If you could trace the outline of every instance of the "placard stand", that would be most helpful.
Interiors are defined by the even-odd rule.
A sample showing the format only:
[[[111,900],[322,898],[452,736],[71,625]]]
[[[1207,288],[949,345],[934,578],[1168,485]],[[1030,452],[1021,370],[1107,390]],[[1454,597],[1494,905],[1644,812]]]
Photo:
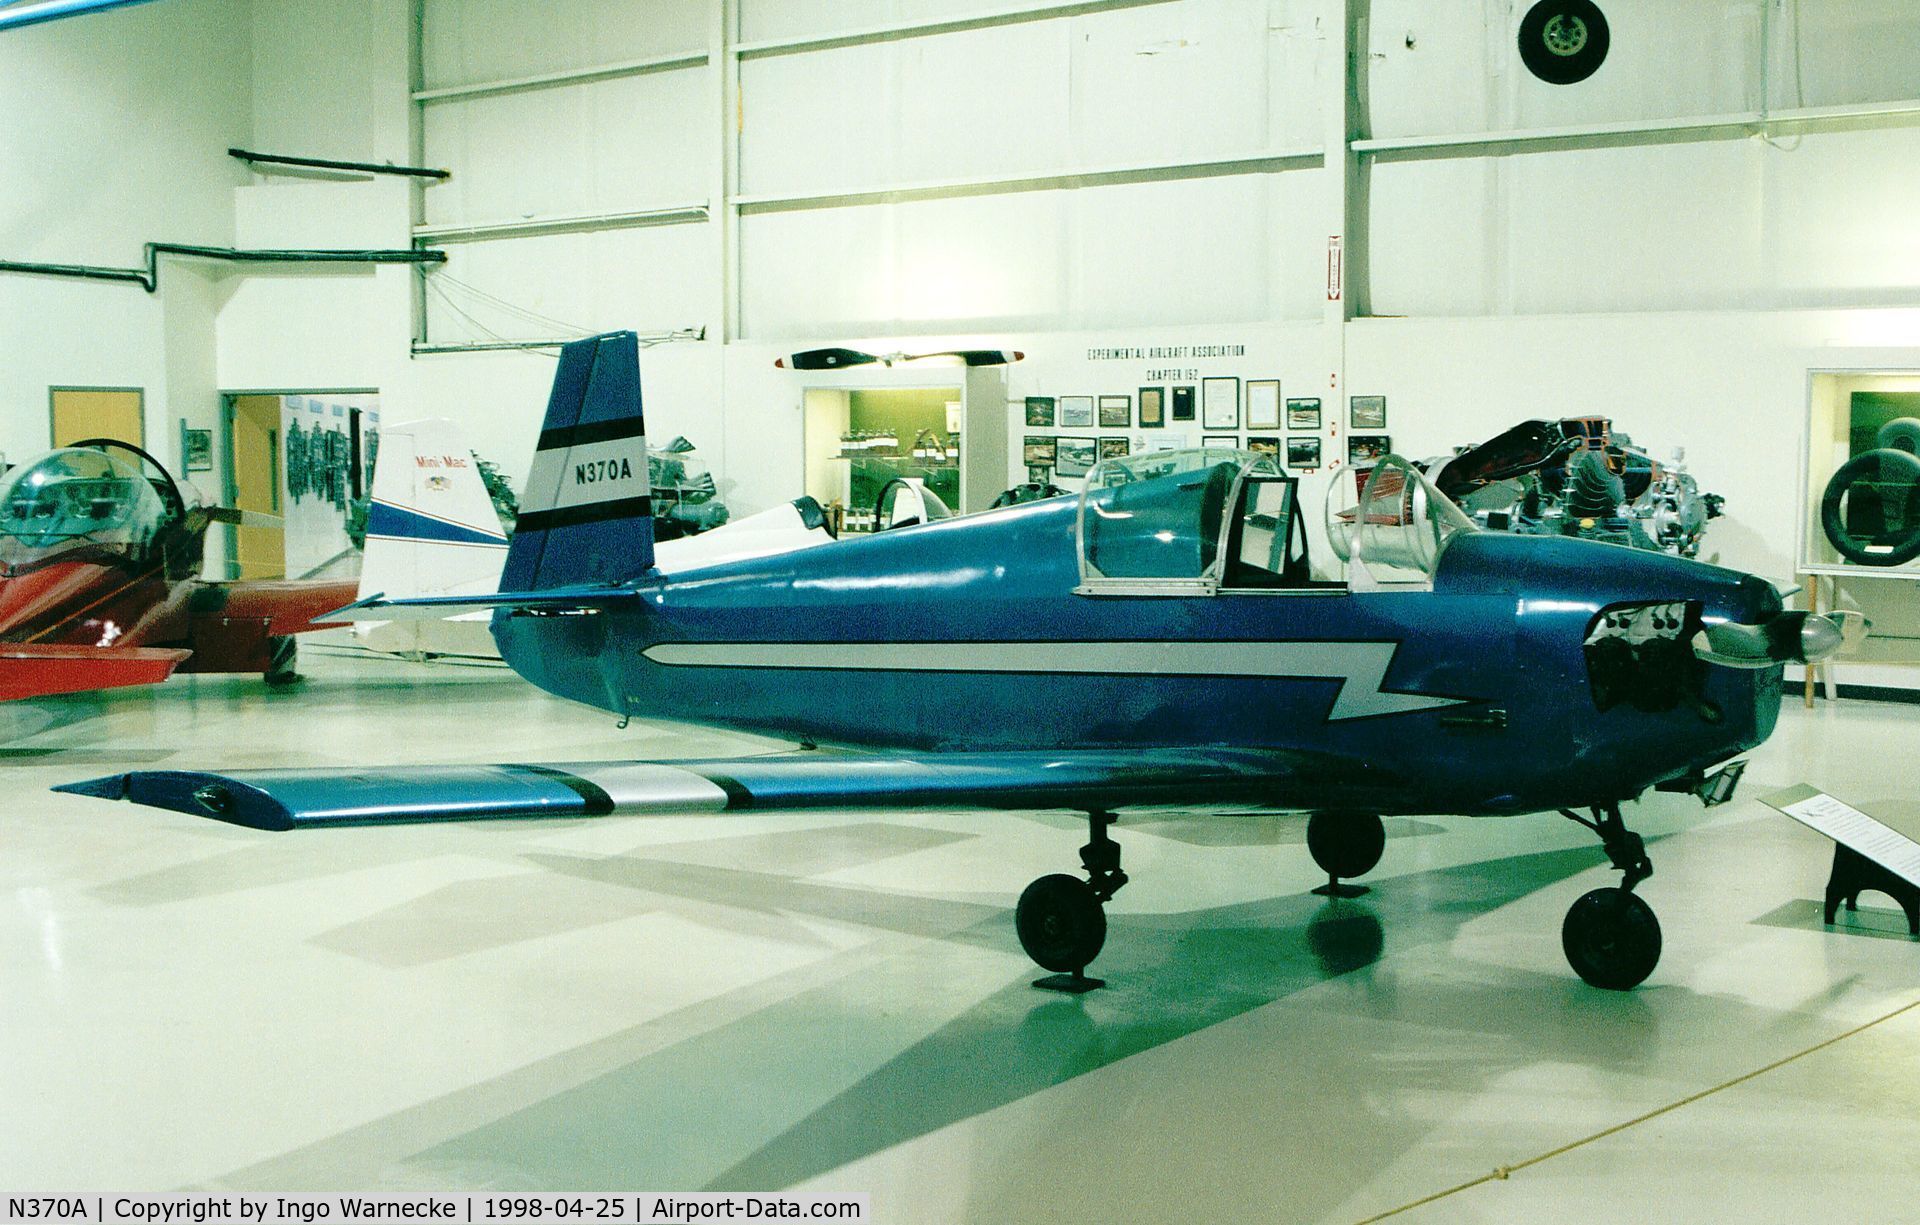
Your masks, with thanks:
[[[1860,892],[1873,889],[1891,896],[1904,910],[1911,936],[1920,937],[1920,844],[1873,817],[1811,787],[1802,785],[1764,797],[1761,802],[1834,840],[1835,851],[1824,900],[1824,923],[1834,925],[1841,904],[1849,911],[1857,911]]]
[[[1849,912],[1857,911],[1859,893],[1871,889],[1887,894],[1900,904],[1906,915],[1910,935],[1920,937],[1920,888],[1846,846],[1836,843],[1832,868],[1825,894],[1824,921],[1829,927],[1835,923],[1838,910],[1843,902]]]

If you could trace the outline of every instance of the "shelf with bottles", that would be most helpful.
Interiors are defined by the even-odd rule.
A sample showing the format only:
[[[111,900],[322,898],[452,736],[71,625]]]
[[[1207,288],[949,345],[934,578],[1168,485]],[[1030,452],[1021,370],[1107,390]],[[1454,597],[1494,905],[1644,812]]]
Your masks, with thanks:
[[[850,460],[871,460],[884,461],[898,467],[903,459],[909,465],[934,470],[959,467],[961,439],[957,433],[943,437],[929,429],[921,429],[909,446],[903,449],[898,431],[849,431],[841,435],[841,449],[838,458]]]

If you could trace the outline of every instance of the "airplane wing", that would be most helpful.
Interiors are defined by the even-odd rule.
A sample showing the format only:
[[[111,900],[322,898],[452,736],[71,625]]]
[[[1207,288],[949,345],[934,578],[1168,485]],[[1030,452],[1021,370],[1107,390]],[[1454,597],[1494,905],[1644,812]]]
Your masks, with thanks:
[[[1146,749],[1061,752],[866,754],[819,751],[743,758],[678,761],[236,771],[228,775],[194,771],[137,771],[63,785],[54,790],[142,804],[265,830],[500,818],[560,818],[829,807],[1087,809],[1153,803],[1252,803],[1284,806],[1308,788],[1320,799],[1345,782],[1361,804],[1395,782],[1365,764],[1298,753],[1218,749]]]
[[[182,649],[23,644],[0,644],[0,702],[34,697],[163,682],[192,652]]]
[[[635,589],[588,585],[577,585],[532,591],[391,598],[381,592],[329,610],[321,618],[327,623],[414,619],[439,619],[502,608],[551,612],[584,611],[617,606],[640,598]]]

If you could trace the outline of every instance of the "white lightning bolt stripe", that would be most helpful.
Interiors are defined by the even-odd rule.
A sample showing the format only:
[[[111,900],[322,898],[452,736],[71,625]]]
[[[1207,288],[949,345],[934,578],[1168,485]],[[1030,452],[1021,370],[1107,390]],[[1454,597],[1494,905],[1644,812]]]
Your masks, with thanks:
[[[1391,642],[1313,641],[1052,641],[1044,642],[724,643],[662,643],[640,652],[652,662],[667,666],[739,667],[776,669],[1189,676],[1273,679],[1330,679],[1343,681],[1327,718],[1331,721],[1396,714],[1461,703],[1472,699],[1384,690],[1383,683],[1399,644]],[[965,659],[940,658],[959,650]]]

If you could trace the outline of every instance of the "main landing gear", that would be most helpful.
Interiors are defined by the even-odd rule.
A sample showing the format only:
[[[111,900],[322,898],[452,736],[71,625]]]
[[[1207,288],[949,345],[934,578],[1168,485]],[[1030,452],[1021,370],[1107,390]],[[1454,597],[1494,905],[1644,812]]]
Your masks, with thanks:
[[[1096,810],[1088,813],[1090,840],[1079,852],[1088,880],[1065,874],[1051,874],[1035,880],[1022,894],[1016,908],[1016,928],[1022,947],[1039,966],[1057,973],[1034,982],[1035,987],[1078,994],[1103,986],[1105,981],[1088,977],[1083,972],[1104,945],[1106,923],[1103,906],[1129,879],[1120,867],[1120,846],[1108,836],[1107,829],[1116,819],[1111,812]]]
[[[1662,945],[1661,930],[1652,909],[1631,890],[1653,873],[1642,838],[1625,827],[1617,805],[1593,808],[1591,820],[1563,808],[1562,815],[1594,831],[1600,838],[1612,864],[1624,873],[1621,886],[1597,888],[1579,898],[1566,915],[1562,930],[1563,948],[1570,963],[1583,980],[1594,986],[1614,990],[1628,990],[1642,982],[1658,963]]]

